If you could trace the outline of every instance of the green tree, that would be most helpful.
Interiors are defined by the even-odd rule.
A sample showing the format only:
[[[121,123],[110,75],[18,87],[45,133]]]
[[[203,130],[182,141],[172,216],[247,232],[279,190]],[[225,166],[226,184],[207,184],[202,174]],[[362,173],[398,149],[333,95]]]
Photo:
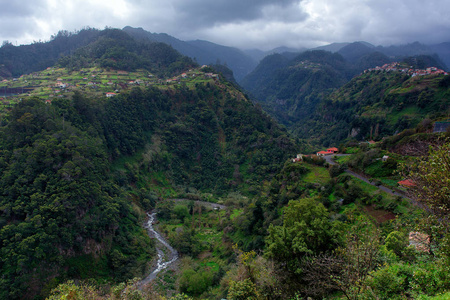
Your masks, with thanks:
[[[259,295],[257,291],[256,286],[249,278],[239,281],[231,281],[228,293],[227,298],[231,300],[255,300],[260,299]]]
[[[443,146],[430,149],[428,157],[422,158],[412,163],[406,163],[401,165],[402,174],[412,182],[412,186],[408,189],[408,194],[414,199],[415,199],[430,209],[433,213],[441,215],[448,215],[450,211],[450,142],[447,141]]]
[[[288,270],[297,274],[302,274],[301,261],[307,255],[313,255],[333,249],[338,244],[338,237],[335,225],[329,218],[329,214],[326,208],[320,203],[313,198],[305,198],[297,200],[292,200],[284,210],[283,221],[283,226],[275,226],[271,225],[269,228],[269,234],[266,240],[266,255],[276,261],[286,266]]]
[[[403,252],[408,245],[408,239],[405,233],[404,232],[396,231],[391,231],[393,232],[389,233],[385,240],[385,245],[386,249],[392,251],[399,257],[403,254]]]

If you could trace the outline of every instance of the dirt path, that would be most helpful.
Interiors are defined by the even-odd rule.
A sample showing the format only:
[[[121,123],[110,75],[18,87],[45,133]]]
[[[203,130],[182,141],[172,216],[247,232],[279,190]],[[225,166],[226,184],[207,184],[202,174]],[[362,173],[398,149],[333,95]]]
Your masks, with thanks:
[[[195,204],[205,205],[206,206],[210,207],[214,209],[225,209],[226,207],[225,205],[209,202],[205,201],[195,200]],[[169,200],[177,202],[188,201],[193,201],[189,199],[166,199]]]

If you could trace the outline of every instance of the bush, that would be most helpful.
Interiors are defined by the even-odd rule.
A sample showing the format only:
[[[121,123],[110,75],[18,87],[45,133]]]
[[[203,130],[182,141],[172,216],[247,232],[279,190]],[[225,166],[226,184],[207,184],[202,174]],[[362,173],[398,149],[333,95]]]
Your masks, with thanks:
[[[190,295],[196,295],[196,296],[200,295],[206,291],[212,285],[214,276],[213,271],[206,271],[204,270],[200,271],[196,271],[191,268],[187,268],[189,269],[184,270],[182,275],[180,279],[180,291],[186,293]]]
[[[231,300],[255,300],[259,299],[255,284],[249,279],[247,277],[247,279],[240,281],[231,281],[227,298]]]
[[[408,290],[409,282],[413,276],[412,266],[401,264],[393,264],[373,272],[366,282],[378,299],[382,300],[383,299],[405,299],[404,291]]]
[[[189,217],[189,211],[186,205],[178,204],[174,206],[173,211],[177,218],[178,219],[181,221],[182,221],[187,217]]]
[[[402,256],[402,254],[408,245],[408,239],[405,233],[397,231],[391,231],[393,232],[389,233],[385,240],[385,245],[387,250],[393,251],[398,257]]]
[[[334,178],[338,176],[344,172],[345,170],[342,166],[338,165],[333,165],[328,169],[330,176],[330,177]]]
[[[445,266],[438,263],[428,263],[419,268],[414,271],[412,280],[411,287],[414,293],[420,294],[435,295],[441,291],[446,290],[450,287],[450,277],[449,268]]]

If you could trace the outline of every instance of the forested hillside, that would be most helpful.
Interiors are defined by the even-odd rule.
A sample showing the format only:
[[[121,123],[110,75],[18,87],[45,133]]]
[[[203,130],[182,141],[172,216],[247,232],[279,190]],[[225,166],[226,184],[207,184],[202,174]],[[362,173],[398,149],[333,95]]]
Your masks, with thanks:
[[[329,52],[316,50],[303,53],[297,56],[293,59],[288,59],[284,56],[279,54],[274,54],[265,58],[256,69],[243,80],[242,85],[262,104],[263,108],[276,117],[277,120],[286,125],[290,125],[304,118],[313,112],[318,102],[335,89],[343,85],[351,78],[354,73],[352,66],[345,61],[339,54],[333,54]]]
[[[95,62],[98,66],[130,71],[140,68],[159,74],[163,69],[167,76],[185,69],[194,64],[192,60],[182,56],[167,44],[150,41],[137,41],[125,32],[117,29],[107,29],[103,30],[91,29],[84,29],[78,32],[61,31],[48,42],[37,42],[30,45],[16,46],[6,42],[0,49],[0,77],[5,78],[18,77],[22,75],[45,69],[58,63],[64,67],[71,69],[79,69],[83,67],[91,66]]]
[[[35,42],[30,45],[15,46],[11,43],[4,43],[0,49],[0,76],[4,78],[13,77],[17,77],[21,75],[44,69],[55,64],[61,55],[68,55],[77,49],[86,45],[94,41],[98,38],[100,31],[95,29],[87,28],[75,33],[71,33],[67,31],[61,31],[51,38],[50,42]]]

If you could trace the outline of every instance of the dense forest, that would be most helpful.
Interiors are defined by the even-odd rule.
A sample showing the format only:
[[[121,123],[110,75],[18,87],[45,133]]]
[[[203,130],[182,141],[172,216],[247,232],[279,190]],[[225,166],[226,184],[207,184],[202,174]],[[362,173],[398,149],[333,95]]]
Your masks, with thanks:
[[[2,293],[5,298],[23,296],[22,291],[32,294],[42,280],[96,276],[121,280],[133,274],[140,275],[146,268],[145,262],[154,254],[148,238],[140,227],[145,211],[155,206],[156,196],[147,182],[150,175],[159,172],[175,186],[197,189],[219,195],[236,189],[246,178],[246,192],[255,194],[262,179],[277,173],[282,163],[295,152],[294,144],[275,123],[241,94],[230,88],[211,85],[198,87],[194,90],[185,89],[162,91],[150,88],[144,91],[139,88],[105,102],[75,94],[71,100],[54,100],[50,106],[36,99],[23,100],[14,108],[1,132],[1,178],[2,192],[1,205]],[[112,168],[110,163],[134,154],[137,161]],[[85,271],[92,264],[99,265],[94,271]],[[24,287],[34,280],[37,285]]]

